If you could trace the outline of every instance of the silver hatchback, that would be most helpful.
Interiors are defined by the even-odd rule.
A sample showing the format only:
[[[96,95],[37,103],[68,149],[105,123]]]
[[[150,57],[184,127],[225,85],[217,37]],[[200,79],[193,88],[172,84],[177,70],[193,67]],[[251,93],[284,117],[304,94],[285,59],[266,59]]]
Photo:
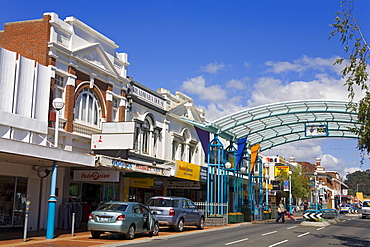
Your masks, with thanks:
[[[149,199],[146,204],[155,214],[158,220],[160,225],[164,226],[168,226],[175,230],[180,232],[184,230],[184,226],[197,226],[198,229],[204,229],[204,222],[205,220],[203,211],[197,208],[197,207],[190,199],[181,197],[163,196],[156,196]]]

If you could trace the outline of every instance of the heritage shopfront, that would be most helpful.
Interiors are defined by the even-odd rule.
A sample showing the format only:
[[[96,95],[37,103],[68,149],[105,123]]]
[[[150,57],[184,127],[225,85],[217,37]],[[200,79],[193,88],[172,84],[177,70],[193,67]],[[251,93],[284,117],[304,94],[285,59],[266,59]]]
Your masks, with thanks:
[[[114,158],[106,156],[98,155],[97,158],[97,164],[102,167],[106,167],[113,168],[120,172],[121,176],[120,191],[122,192],[117,200],[130,201],[135,201],[145,203],[151,196],[158,195],[162,195],[166,193],[164,184],[166,183],[167,179],[170,175],[170,167],[165,168],[158,165],[147,164],[129,161],[127,160]]]

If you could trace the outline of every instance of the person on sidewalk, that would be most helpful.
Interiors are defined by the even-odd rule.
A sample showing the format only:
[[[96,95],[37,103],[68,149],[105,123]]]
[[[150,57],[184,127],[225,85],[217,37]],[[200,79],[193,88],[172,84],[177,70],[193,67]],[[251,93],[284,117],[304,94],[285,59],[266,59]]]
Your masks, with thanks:
[[[283,200],[281,200],[278,206],[277,211],[278,217],[276,219],[276,223],[279,223],[280,218],[282,219],[282,223],[285,223],[285,212],[286,210],[283,203]]]

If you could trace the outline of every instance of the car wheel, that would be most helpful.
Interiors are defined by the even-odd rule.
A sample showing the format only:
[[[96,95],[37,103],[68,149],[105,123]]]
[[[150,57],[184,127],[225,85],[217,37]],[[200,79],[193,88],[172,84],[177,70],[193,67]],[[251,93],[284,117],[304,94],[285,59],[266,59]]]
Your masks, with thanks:
[[[365,216],[363,214],[361,218],[364,219],[367,217]]]
[[[124,234],[125,238],[130,240],[134,239],[135,235],[135,229],[134,225],[130,225],[129,229],[128,229],[127,233]]]
[[[175,228],[176,231],[178,232],[182,232],[184,229],[184,222],[183,218],[180,218]]]
[[[156,236],[159,234],[159,225],[157,221],[156,224],[155,222],[152,230],[149,234],[151,236],[149,237]]]
[[[96,231],[91,231],[92,238],[96,239],[100,237],[101,233],[102,232]]]
[[[205,220],[202,216],[199,221],[199,223],[197,227],[198,230],[200,230],[204,229],[204,226]]]

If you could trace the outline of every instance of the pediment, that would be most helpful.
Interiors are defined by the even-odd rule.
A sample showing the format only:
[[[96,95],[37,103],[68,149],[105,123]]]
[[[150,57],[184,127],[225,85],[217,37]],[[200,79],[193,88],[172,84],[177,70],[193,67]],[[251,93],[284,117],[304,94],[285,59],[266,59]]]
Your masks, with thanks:
[[[118,76],[119,74],[112,63],[109,59],[104,50],[99,43],[95,43],[88,46],[83,47],[79,47],[79,48],[73,51],[73,56],[89,64],[91,64],[98,67],[107,72],[115,75]]]
[[[204,121],[196,108],[193,103],[184,102],[184,103],[178,105],[174,107],[168,111],[169,114],[174,115],[178,117],[185,118],[193,121],[202,122]]]

